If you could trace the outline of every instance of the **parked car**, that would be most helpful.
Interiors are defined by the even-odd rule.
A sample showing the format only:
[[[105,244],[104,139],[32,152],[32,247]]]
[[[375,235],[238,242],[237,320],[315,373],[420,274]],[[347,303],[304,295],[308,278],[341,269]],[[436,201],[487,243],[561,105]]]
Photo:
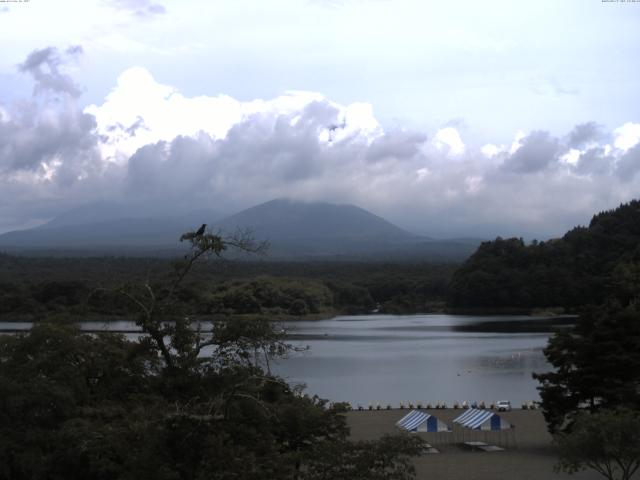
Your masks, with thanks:
[[[511,406],[511,401],[502,400],[497,402],[495,406],[498,411],[510,411],[512,407]]]

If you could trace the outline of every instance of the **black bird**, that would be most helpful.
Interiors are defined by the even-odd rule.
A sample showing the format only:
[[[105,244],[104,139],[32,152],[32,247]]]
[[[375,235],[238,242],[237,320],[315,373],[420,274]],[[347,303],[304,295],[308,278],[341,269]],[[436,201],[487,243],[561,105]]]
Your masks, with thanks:
[[[196,231],[195,236],[195,237],[199,237],[203,235],[205,231],[207,224],[202,224],[202,226]]]

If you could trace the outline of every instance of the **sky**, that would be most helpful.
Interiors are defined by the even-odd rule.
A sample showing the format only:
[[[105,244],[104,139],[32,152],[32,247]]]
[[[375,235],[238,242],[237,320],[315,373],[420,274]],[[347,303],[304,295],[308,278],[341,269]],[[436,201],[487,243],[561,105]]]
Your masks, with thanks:
[[[0,232],[37,226],[70,209],[97,201],[117,202],[161,213],[204,209],[230,213],[276,198],[356,204],[412,231],[441,238],[461,236],[550,238],[589,220],[593,214],[640,196],[640,2],[593,0],[462,0],[454,2],[415,0],[211,0],[116,0],[0,1],[0,174]]]

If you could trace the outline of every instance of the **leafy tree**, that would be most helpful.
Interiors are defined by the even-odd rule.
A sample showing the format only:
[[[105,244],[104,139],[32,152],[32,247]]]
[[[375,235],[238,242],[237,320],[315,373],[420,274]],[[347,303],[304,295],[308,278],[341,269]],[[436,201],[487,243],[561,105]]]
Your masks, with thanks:
[[[198,261],[211,255],[218,256],[233,245],[246,250],[259,250],[259,246],[244,239],[226,239],[207,233],[189,232],[182,239],[191,243],[191,251],[176,267],[168,284],[132,283],[118,289],[119,294],[139,310],[137,321],[147,335],[134,342],[113,334],[88,335],[69,325],[37,324],[29,333],[0,337],[0,480],[153,479],[168,480],[238,479],[243,480],[328,478],[325,472],[336,471],[334,478],[350,478],[355,465],[361,478],[407,479],[413,476],[409,458],[418,452],[419,440],[382,440],[365,444],[350,442],[341,405],[331,406],[317,397],[309,398],[269,372],[268,358],[289,351],[279,334],[264,318],[229,317],[214,321],[209,332],[177,309],[174,300],[184,278]]]
[[[620,262],[626,261],[631,253],[638,250],[640,243],[640,200],[634,200],[613,210],[597,214],[592,219],[588,227],[576,227],[565,234],[562,238],[543,242],[533,242],[529,245],[516,238],[506,239],[498,238],[494,241],[482,243],[478,249],[455,273],[449,285],[449,300],[452,307],[494,309],[505,308],[528,309],[540,307],[561,307],[579,311],[588,305],[599,305],[615,292],[615,287],[610,280]]]
[[[104,459],[101,470],[108,473],[115,454],[104,456],[100,452],[118,444],[115,437],[118,429],[128,428],[125,418],[132,420],[144,410],[143,406],[154,404],[151,388],[158,371],[157,356],[150,351],[145,343],[133,344],[118,335],[104,334],[97,336],[83,335],[73,326],[41,324],[34,327],[30,333],[1,337],[0,342],[0,479],[15,479],[64,478],[54,474],[60,467],[82,463],[96,467],[87,457],[98,456]],[[82,478],[82,471],[88,474],[83,478],[103,478],[89,473],[86,468],[77,468],[77,475],[67,478]],[[116,463],[129,464],[124,457],[115,456]],[[73,442],[74,450],[65,449]]]
[[[609,480],[629,480],[640,466],[640,410],[617,409],[615,410],[602,410],[596,413],[590,414],[584,412],[578,415],[570,432],[556,436],[556,441],[559,448],[560,458],[555,470],[573,473],[588,468],[596,471]]]
[[[306,478],[310,480],[409,480],[414,478],[415,470],[411,462],[411,457],[422,454],[424,446],[419,438],[405,435],[385,436],[377,441],[369,441],[349,442],[345,441],[321,444],[315,449],[315,454],[309,463]]]
[[[640,303],[633,302],[623,307],[618,300],[612,300],[602,307],[594,308],[580,317],[574,329],[554,335],[543,352],[555,371],[533,375],[541,384],[539,388],[544,414],[550,431],[554,433],[570,426],[577,413],[584,409],[591,411],[619,406],[640,406]]]

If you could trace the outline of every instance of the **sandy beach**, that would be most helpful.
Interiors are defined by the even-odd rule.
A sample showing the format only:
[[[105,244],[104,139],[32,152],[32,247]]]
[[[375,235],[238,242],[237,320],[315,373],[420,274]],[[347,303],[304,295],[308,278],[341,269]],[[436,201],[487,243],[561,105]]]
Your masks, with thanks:
[[[489,437],[487,443],[500,440],[506,447],[504,451],[489,452],[471,451],[461,447],[459,443],[452,443],[449,434],[417,433],[441,452],[437,454],[425,454],[415,460],[418,479],[484,480],[508,479],[529,480],[554,479],[567,479],[586,480],[603,478],[594,471],[584,471],[573,475],[557,474],[552,470],[557,458],[541,412],[528,410],[514,410],[510,412],[500,412],[500,415],[515,426],[515,445],[512,438],[506,435]],[[386,433],[398,433],[395,423],[410,411],[401,409],[374,411],[353,411],[347,413],[347,420],[351,430],[352,438],[357,440],[374,439]],[[451,425],[451,420],[462,413],[462,410],[448,409],[444,410],[425,410]],[[484,440],[481,432],[477,438],[470,439]],[[633,478],[640,478],[638,474]]]

